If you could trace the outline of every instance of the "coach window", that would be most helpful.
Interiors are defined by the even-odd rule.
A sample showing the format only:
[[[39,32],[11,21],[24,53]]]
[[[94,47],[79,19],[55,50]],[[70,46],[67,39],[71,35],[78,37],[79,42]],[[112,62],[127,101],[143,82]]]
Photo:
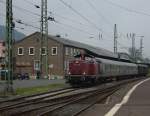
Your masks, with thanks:
[[[18,50],[18,55],[24,55],[24,48],[23,47],[19,47]]]
[[[52,47],[52,55],[57,55],[57,47]]]
[[[34,55],[35,54],[35,50],[34,47],[29,47],[29,55]]]

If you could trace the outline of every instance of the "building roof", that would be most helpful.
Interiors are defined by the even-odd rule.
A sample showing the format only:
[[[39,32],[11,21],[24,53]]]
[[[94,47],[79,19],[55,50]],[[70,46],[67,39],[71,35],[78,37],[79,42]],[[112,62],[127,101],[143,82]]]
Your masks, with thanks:
[[[108,58],[106,57],[111,58],[118,58],[118,55],[117,55],[110,51],[106,50],[102,48],[96,47],[86,44],[71,40],[60,37],[49,35],[48,38],[61,43],[65,45],[65,46],[69,46],[83,49],[87,51],[91,54],[95,55],[96,56],[104,57]],[[16,42],[20,42],[29,37],[36,35],[39,37],[40,37],[40,32],[36,32],[26,37],[21,40],[20,40]]]

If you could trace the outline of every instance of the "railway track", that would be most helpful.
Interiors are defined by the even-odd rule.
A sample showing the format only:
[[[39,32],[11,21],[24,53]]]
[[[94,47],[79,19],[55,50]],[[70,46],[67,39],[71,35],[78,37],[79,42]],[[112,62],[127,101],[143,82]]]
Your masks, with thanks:
[[[38,94],[26,96],[14,98],[15,99],[11,99],[0,101],[0,111],[4,109],[7,109],[12,107],[16,107],[22,105],[33,103],[37,101],[39,101],[45,98],[50,97],[56,96],[60,94],[66,93],[77,90],[73,88],[63,88],[65,89],[61,89],[53,91],[46,92]]]
[[[48,115],[55,116],[76,116],[82,112],[83,111],[95,104],[102,101],[119,89],[126,84],[140,79],[131,79],[133,80],[128,80],[121,82],[117,82],[114,84],[109,84],[106,86],[101,87],[103,86],[89,88],[83,89],[71,89],[59,91],[52,93],[48,95],[33,96],[29,98],[24,98],[19,101],[14,102],[6,101],[2,104],[4,105],[0,107],[0,115],[5,116],[38,116],[50,116]]]
[[[71,87],[66,87],[68,88],[64,88],[50,91],[36,94],[24,96],[21,96],[13,98],[9,98],[4,100],[0,100],[0,104],[8,102],[10,102],[13,101],[11,102],[16,101],[28,98],[32,97],[37,96],[43,95],[49,93],[53,93],[64,90],[69,89],[71,89]]]

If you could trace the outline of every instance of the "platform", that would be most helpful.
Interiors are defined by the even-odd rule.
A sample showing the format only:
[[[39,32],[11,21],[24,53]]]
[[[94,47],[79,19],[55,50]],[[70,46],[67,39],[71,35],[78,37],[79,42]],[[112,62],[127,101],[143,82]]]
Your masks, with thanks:
[[[81,116],[150,116],[150,78],[146,79],[133,84],[131,87],[126,86],[127,91],[123,89],[123,90],[120,91],[118,95],[114,95],[116,96],[114,97],[109,98],[114,100],[110,103],[98,104],[95,105],[80,115]]]
[[[129,98],[130,99],[126,102],[128,103],[123,104],[114,116],[150,116],[150,80],[144,82],[135,89]]]

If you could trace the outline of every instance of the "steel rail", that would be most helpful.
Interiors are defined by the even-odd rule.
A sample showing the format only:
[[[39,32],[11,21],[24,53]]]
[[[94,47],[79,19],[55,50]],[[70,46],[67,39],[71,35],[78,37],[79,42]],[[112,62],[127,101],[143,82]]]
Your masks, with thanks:
[[[56,92],[67,89],[71,89],[73,87],[67,87],[65,88],[53,90],[47,91],[49,92],[44,92],[31,95],[21,96],[22,97],[18,96],[20,97],[11,98],[4,100],[0,100],[0,105],[2,103],[14,101],[18,101],[18,100],[27,98],[32,97],[39,96],[40,95],[47,94],[51,92],[51,93]]]
[[[81,101],[83,98],[83,100],[88,98],[89,95],[89,99],[92,95],[99,94],[107,94],[105,93],[110,94],[107,91],[107,89],[112,88],[116,86],[119,87],[117,86],[122,86],[126,84],[127,83],[131,83],[135,81],[139,80],[139,78],[135,78],[135,79],[126,80],[121,82],[117,82],[116,85],[107,85],[107,87],[102,88],[88,91],[85,92],[85,91],[81,93],[80,92],[75,94],[71,94],[66,96],[60,97],[61,96],[57,97],[53,97],[51,100],[51,98],[42,100],[43,99],[35,100],[35,101],[33,100],[32,102],[26,103],[28,101],[23,101],[24,104],[21,104],[21,103],[16,106],[15,105],[13,106],[8,107],[1,110],[0,111],[2,111],[4,114],[7,110],[7,112],[11,113],[11,114],[12,115],[17,116],[15,115],[19,115],[21,116],[23,113],[23,115],[28,114],[32,114],[30,113],[34,112],[38,111],[39,112],[39,116],[40,116],[51,113],[57,110],[58,109],[62,110],[61,109],[61,108],[66,107],[71,104],[77,103]],[[81,109],[80,109],[79,113],[85,110],[86,110],[86,107],[85,107]],[[47,109],[45,111],[45,107],[46,108],[52,107],[50,106],[55,106],[55,108],[52,108],[47,110]],[[18,112],[12,112],[12,114],[11,111],[9,112],[10,109],[16,109],[14,110]],[[32,105],[35,107],[31,108],[27,108],[30,106],[28,105]],[[39,103],[42,103],[41,106],[37,107]],[[25,108],[23,110],[19,110],[19,108],[23,108],[21,107]],[[79,114],[77,113],[78,112],[74,113],[74,115]],[[44,108],[44,111],[40,112],[39,111],[43,110]],[[91,106],[92,105],[88,106],[87,107],[87,108]],[[48,103],[49,104],[44,104],[44,103]],[[48,96],[44,97],[47,98],[47,97]],[[111,91],[113,91],[112,89]]]
[[[66,107],[73,104],[78,103],[81,101],[82,101],[90,97],[98,95],[109,94],[107,95],[112,94],[114,93],[112,92],[114,92],[119,89],[120,89],[120,87],[124,86],[126,84],[131,83],[140,79],[132,79],[134,80],[130,80],[122,82],[121,82],[113,86],[111,86],[107,88],[106,88],[103,90],[97,91],[90,94],[74,100],[62,105],[57,107],[53,109],[50,109],[39,114],[38,116],[44,116],[53,115],[53,113],[58,111],[58,112],[65,107]],[[73,115],[75,115],[79,114],[79,113],[87,108],[88,108],[94,104],[96,102],[93,103],[88,106],[84,108],[78,112]],[[105,99],[107,97],[106,95]]]
[[[64,91],[64,90],[68,90],[66,89],[62,90],[60,92],[58,91],[55,91],[60,93],[53,93],[55,92],[51,93],[50,92],[48,93],[53,95],[47,95],[43,97],[41,97],[34,99],[30,99],[28,100],[22,101],[15,103],[14,103],[0,107],[0,111],[7,109],[10,109],[15,107],[19,107],[24,105],[28,105],[33,103],[37,103],[34,101],[45,99],[43,98],[51,97],[66,93],[71,92],[76,90],[77,89],[72,89],[68,91]],[[29,98],[36,97],[38,96],[34,96],[30,97],[26,97],[26,99]],[[42,95],[44,94],[39,94]],[[47,92],[46,94],[48,94]],[[22,99],[24,100],[24,98]],[[64,92],[61,92],[62,91]]]

